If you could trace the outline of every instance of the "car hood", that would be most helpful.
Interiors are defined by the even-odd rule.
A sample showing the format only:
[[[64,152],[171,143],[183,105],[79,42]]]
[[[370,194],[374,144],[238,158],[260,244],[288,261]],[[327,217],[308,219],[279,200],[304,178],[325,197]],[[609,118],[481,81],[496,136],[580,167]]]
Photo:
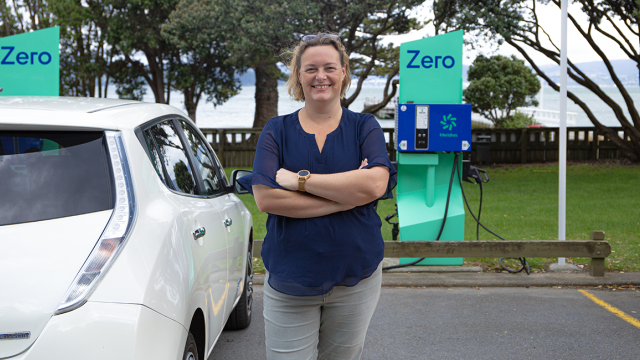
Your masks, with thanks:
[[[18,354],[29,348],[38,337],[54,313],[62,298],[98,240],[109,220],[112,210],[98,212],[50,220],[11,225],[0,226],[0,338],[5,334],[30,332],[30,338],[10,338],[0,339],[0,359]]]

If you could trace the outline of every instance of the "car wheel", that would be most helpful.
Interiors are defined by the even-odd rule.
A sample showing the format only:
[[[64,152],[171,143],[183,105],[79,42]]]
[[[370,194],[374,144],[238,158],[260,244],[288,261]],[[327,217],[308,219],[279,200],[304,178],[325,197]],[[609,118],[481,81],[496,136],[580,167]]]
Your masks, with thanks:
[[[197,345],[193,336],[189,331],[185,347],[184,355],[183,356],[183,360],[197,360],[199,359],[197,349]]]
[[[247,261],[245,279],[243,291],[241,297],[232,313],[231,314],[224,329],[233,330],[241,330],[246,328],[251,324],[251,319],[253,300],[253,277],[252,252],[250,248],[247,255]]]

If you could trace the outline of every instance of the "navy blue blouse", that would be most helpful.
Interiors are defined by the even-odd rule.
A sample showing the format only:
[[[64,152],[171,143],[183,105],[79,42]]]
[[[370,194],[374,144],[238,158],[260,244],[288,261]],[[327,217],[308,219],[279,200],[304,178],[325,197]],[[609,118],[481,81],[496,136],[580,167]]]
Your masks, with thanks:
[[[353,286],[372,274],[383,259],[384,245],[381,233],[381,221],[375,210],[376,201],[350,210],[313,218],[291,218],[269,213],[266,225],[267,232],[261,254],[266,268],[269,272],[269,283],[275,290],[289,295],[310,296],[328,293],[335,286]],[[371,114],[355,113],[343,107],[339,127],[327,136],[321,153],[313,134],[306,133],[301,127],[298,117],[298,111],[288,115],[272,118],[265,126],[258,140],[252,175],[238,179],[241,185],[252,192],[252,185],[265,185],[273,188],[284,189],[275,180],[277,171],[282,168],[295,172],[308,169],[312,174],[327,174],[345,172],[358,169],[363,159],[369,159],[366,168],[385,166],[389,168],[390,177],[385,198],[392,198],[391,191],[396,184],[396,170],[389,160],[383,132],[379,124]]]

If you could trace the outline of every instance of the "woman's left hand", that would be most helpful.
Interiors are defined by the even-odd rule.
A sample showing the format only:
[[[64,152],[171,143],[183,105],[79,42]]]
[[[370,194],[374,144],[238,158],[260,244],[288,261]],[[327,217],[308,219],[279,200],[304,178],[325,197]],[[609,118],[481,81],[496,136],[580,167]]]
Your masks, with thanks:
[[[280,168],[276,174],[276,181],[278,184],[286,189],[294,191],[298,191],[299,187],[298,174],[283,168]],[[368,159],[364,159],[361,163],[358,169],[362,169],[363,167],[368,165]]]
[[[297,173],[292,172],[281,167],[276,174],[276,182],[281,186],[289,190],[296,191],[298,190],[298,177]]]

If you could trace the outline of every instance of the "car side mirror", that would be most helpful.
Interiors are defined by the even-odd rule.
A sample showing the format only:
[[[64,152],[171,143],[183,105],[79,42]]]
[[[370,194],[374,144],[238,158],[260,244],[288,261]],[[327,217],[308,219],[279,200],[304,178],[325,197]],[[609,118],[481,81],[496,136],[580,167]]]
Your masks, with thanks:
[[[239,169],[235,169],[237,170],[233,170],[231,175],[232,181],[232,189],[234,193],[239,195],[242,194],[247,194],[250,192],[242,186],[237,180],[242,177],[252,174],[252,171]]]

